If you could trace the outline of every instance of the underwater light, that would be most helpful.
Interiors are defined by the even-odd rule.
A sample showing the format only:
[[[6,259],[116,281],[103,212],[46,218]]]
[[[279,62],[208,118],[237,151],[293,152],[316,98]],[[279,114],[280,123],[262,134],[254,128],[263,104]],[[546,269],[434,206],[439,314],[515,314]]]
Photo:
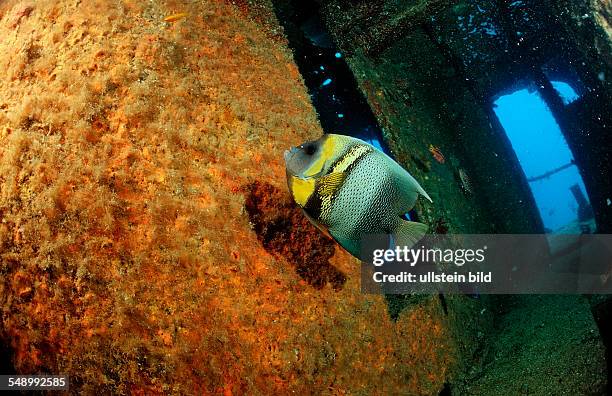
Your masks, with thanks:
[[[567,105],[579,99],[579,96],[573,88],[567,83],[560,81],[552,81],[551,83],[562,99],[564,104]]]
[[[527,89],[522,89],[496,99],[494,110],[504,128],[526,176],[544,225],[548,230],[557,230],[577,220],[579,206],[572,189],[576,184],[584,196],[586,190],[581,176],[574,162],[573,156],[558,124],[550,110],[537,92],[531,92]],[[565,104],[570,103],[579,97],[568,83],[554,81],[553,85],[560,94]]]

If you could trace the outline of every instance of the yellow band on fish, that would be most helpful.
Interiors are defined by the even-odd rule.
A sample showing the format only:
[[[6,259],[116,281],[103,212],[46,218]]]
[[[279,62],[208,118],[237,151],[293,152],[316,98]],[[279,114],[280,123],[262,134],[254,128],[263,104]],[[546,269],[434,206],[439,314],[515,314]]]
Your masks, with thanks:
[[[315,179],[303,179],[291,176],[290,186],[295,201],[299,206],[304,207],[308,200],[315,190]]]
[[[317,159],[313,162],[311,166],[304,171],[303,175],[306,177],[311,177],[316,175],[320,173],[324,166],[326,161],[333,157],[335,146],[335,144],[332,137],[328,135],[325,139],[320,152]]]

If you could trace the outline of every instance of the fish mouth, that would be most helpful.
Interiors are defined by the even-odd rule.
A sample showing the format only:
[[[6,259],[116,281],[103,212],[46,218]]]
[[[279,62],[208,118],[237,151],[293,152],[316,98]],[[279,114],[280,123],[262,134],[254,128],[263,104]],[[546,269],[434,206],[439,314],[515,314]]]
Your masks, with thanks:
[[[284,150],[285,169],[288,176],[290,175],[298,178],[300,173],[299,169],[296,169],[295,159],[295,155],[299,152],[299,148],[295,147],[292,147],[288,150]]]
[[[286,164],[286,166],[298,150],[296,147],[291,147],[289,150],[285,150],[284,153],[284,159]]]

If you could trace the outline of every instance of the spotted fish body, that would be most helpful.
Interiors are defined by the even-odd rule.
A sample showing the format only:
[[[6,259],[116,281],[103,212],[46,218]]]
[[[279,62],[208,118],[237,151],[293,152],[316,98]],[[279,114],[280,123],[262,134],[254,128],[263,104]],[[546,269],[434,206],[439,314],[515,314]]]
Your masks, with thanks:
[[[427,227],[420,223],[406,221],[401,217],[413,207],[419,194],[431,200],[425,191],[411,175],[388,156],[371,145],[361,140],[347,136],[328,134],[315,141],[306,143],[285,153],[286,166],[289,189],[295,201],[318,228],[332,236],[339,244],[356,257],[360,258],[362,240],[365,235],[386,234],[393,234],[398,245],[412,246],[425,234]]]

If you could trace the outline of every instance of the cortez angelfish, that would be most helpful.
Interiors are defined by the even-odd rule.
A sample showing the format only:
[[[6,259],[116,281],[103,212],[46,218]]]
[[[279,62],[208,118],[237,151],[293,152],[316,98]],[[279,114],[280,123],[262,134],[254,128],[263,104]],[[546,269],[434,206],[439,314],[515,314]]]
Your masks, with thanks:
[[[413,177],[390,157],[373,146],[359,139],[343,135],[327,134],[315,141],[310,141],[286,151],[284,155],[289,189],[294,200],[302,208],[309,220],[321,230],[335,239],[338,243],[355,257],[360,258],[362,237],[369,234],[393,234],[396,245],[412,247],[427,232],[427,226],[423,224],[404,220],[402,216],[413,208],[419,193],[432,202],[430,197]]]

